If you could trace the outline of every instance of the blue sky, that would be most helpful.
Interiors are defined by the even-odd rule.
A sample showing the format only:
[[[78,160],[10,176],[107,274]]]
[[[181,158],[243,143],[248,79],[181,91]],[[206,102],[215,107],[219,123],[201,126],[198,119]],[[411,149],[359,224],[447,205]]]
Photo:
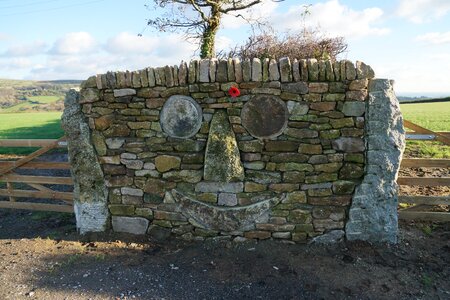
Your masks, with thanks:
[[[116,0],[21,0],[0,0],[0,78],[49,80],[54,79],[84,79],[91,75],[112,70],[133,70],[151,66],[172,65],[195,57],[196,46],[184,41],[180,34],[160,34],[146,27],[146,20],[156,15],[155,9],[146,9],[145,4],[153,5],[151,0],[120,1]],[[361,0],[330,0],[312,1],[292,0],[276,3],[267,0],[264,4],[257,6],[248,14],[266,19],[277,30],[294,32],[302,27],[301,13],[303,5],[311,3],[310,14],[306,20],[306,26],[319,27],[330,36],[344,36],[349,44],[348,52],[342,55],[341,59],[360,60],[371,65],[379,78],[390,78],[396,81],[397,94],[450,95],[450,0],[383,0],[379,1]],[[245,23],[233,17],[226,17],[218,35],[217,46],[225,49],[246,39],[251,32]]]

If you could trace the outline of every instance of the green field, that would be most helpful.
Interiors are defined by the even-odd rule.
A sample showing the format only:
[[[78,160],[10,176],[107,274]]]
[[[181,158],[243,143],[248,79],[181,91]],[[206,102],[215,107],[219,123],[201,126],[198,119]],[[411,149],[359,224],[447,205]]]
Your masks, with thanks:
[[[446,102],[421,103],[407,104],[401,104],[401,110],[403,115],[405,119],[417,124],[430,130],[437,131],[450,131],[450,101]]]
[[[61,112],[44,112],[40,113],[18,113],[0,114],[0,139],[55,139],[65,135],[61,127],[60,122]],[[30,148],[8,148],[0,147],[0,154],[25,153],[30,152]]]
[[[26,98],[28,99],[27,100],[38,103],[42,104],[51,103],[61,99],[63,98],[59,96],[30,96]]]
[[[448,102],[416,103],[410,104],[401,104],[401,109],[404,119],[405,119],[430,130],[435,131],[450,131],[450,101]],[[407,142],[406,153],[420,153],[420,155],[424,157],[441,158],[450,158],[450,146],[445,146],[438,142],[426,141],[428,142],[418,141],[414,141],[408,140]]]

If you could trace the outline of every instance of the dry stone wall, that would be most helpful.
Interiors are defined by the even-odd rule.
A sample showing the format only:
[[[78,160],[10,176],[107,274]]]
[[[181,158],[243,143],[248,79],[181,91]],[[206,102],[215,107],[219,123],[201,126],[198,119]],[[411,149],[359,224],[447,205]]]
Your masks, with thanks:
[[[310,238],[331,232],[334,238],[343,236],[355,187],[360,184],[365,174],[366,147],[365,140],[366,111],[368,102],[368,83],[375,75],[369,66],[361,62],[340,61],[294,60],[285,58],[278,60],[194,60],[189,63],[130,72],[111,72],[91,77],[81,85],[79,104],[87,122],[97,157],[92,165],[100,165],[108,192],[108,207],[111,218],[110,223],[112,230],[140,234],[150,234],[157,238],[166,238],[172,235],[187,239],[226,238],[241,240],[274,238],[303,242]],[[228,90],[233,87],[237,88],[240,96],[231,97]]]

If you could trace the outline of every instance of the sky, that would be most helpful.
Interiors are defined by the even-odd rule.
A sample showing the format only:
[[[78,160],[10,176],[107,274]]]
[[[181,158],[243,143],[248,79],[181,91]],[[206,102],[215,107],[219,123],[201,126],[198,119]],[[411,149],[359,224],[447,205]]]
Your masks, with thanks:
[[[95,74],[118,70],[135,70],[150,67],[179,64],[181,60],[188,61],[198,56],[197,45],[185,41],[181,34],[169,33],[159,33],[147,26],[147,20],[158,15],[152,0],[20,0],[0,0],[0,78],[44,80],[69,79],[85,79]],[[246,14],[265,20],[277,31],[294,33],[301,30],[303,25],[318,29],[329,37],[343,36],[348,44],[348,51],[341,55],[340,59],[360,60],[372,66],[378,78],[395,79],[395,89],[398,95],[450,96],[450,0],[322,0],[318,1],[288,0],[281,2],[266,0],[263,4],[256,6]],[[226,50],[233,46],[244,42],[251,33],[249,26],[239,18],[227,16],[223,20],[217,39],[217,48]],[[304,20],[301,16],[305,5],[309,5],[309,14]]]

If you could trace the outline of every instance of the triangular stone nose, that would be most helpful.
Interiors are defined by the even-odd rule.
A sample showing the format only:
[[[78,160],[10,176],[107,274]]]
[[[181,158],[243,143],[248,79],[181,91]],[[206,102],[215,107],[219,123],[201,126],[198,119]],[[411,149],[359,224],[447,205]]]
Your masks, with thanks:
[[[208,181],[217,181],[221,182],[240,181],[244,179],[244,171],[242,163],[240,159],[240,154],[235,137],[228,119],[227,113],[223,110],[219,110],[214,115],[211,122],[205,155],[204,172],[204,179]]]

